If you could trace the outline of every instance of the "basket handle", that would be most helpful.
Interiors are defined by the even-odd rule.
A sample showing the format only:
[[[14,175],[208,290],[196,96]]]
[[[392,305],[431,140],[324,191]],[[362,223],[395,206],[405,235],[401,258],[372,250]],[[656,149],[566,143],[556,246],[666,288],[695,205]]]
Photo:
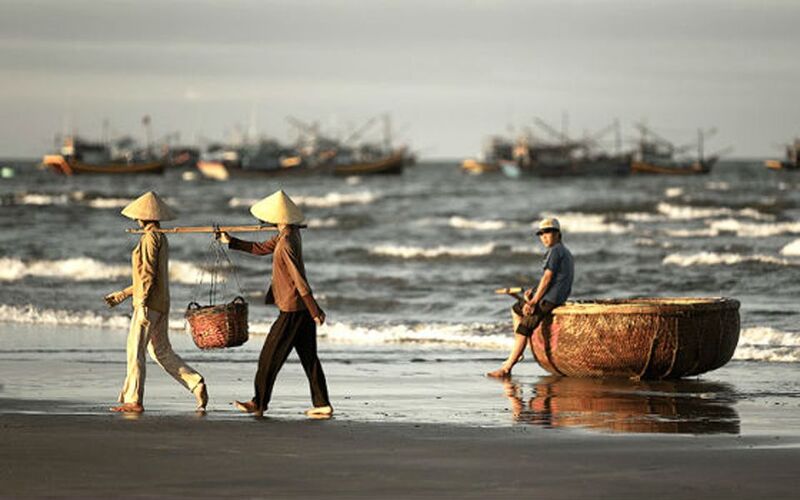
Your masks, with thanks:
[[[187,309],[200,309],[200,304],[194,301],[193,301],[188,304]]]
[[[244,304],[246,303],[245,299],[241,296],[238,296],[233,299],[232,303],[237,303]]]

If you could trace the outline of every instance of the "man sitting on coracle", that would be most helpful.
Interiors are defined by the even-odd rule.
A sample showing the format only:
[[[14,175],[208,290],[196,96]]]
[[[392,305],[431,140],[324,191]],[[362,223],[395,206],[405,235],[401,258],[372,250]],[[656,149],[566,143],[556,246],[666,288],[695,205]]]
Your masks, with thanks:
[[[521,360],[525,347],[532,335],[543,319],[549,316],[554,309],[565,302],[571,292],[574,274],[574,266],[572,254],[562,242],[562,235],[559,221],[554,218],[546,218],[540,222],[537,234],[547,251],[544,257],[543,274],[536,290],[531,289],[524,291],[524,298],[512,307],[515,335],[514,344],[508,357],[499,369],[489,372],[487,376],[500,378],[510,376],[514,365]]]

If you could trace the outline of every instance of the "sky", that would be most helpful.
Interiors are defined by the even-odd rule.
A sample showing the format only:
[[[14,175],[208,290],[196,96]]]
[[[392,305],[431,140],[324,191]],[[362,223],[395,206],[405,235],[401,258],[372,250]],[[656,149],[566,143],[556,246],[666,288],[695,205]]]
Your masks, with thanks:
[[[156,138],[178,132],[183,143],[225,140],[246,129],[288,141],[294,137],[287,115],[307,122],[318,121],[327,134],[344,136],[377,114],[390,113],[396,141],[410,144],[423,157],[460,158],[478,153],[487,135],[517,133],[529,126],[538,137],[548,137],[533,121],[537,117],[577,137],[597,131],[619,118],[626,138],[636,138],[634,124],[642,121],[677,143],[691,143],[698,128],[718,128],[707,152],[731,146],[735,157],[770,157],[782,154],[778,146],[800,135],[800,29],[800,2],[793,0],[497,0],[493,1],[411,0],[270,1],[266,0],[137,0],[0,0],[0,157],[36,157],[54,148],[55,134],[74,132],[99,140],[106,119],[114,136],[129,134],[143,140],[142,117],[149,114]],[[378,138],[379,126],[364,137]]]

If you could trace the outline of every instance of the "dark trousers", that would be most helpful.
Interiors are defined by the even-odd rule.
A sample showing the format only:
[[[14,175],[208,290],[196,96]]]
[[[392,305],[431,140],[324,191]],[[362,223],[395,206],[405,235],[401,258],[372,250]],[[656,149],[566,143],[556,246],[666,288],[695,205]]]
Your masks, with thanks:
[[[518,301],[513,307],[514,312],[520,316],[521,320],[515,332],[517,334],[523,335],[529,338],[541,322],[544,319],[555,309],[556,305],[547,301],[542,300],[534,307],[534,311],[528,315],[523,314],[524,301]]]
[[[287,312],[281,311],[279,316],[272,326],[261,352],[257,372],[255,378],[255,396],[253,400],[262,411],[268,407],[276,377],[292,349],[296,350],[309,382],[314,407],[330,405],[329,400],[326,381],[320,361],[317,355],[316,324],[306,309],[301,311]]]

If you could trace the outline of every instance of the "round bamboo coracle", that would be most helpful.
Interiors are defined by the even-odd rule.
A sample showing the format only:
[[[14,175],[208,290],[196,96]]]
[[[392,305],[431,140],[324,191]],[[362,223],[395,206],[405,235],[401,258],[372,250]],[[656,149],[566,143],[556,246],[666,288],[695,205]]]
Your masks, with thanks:
[[[190,326],[193,340],[199,349],[209,349],[235,347],[244,344],[248,339],[248,306],[244,299],[238,296],[231,303],[207,306],[201,306],[195,302],[190,303],[186,311],[185,316]]]
[[[543,368],[553,374],[578,377],[623,377],[639,379],[658,379],[677,378],[695,375],[719,368],[730,360],[738,343],[740,325],[738,300],[726,298],[644,298],[635,299],[570,302],[556,308],[551,316],[545,319],[530,338],[536,360]],[[514,317],[515,324],[520,318]]]

